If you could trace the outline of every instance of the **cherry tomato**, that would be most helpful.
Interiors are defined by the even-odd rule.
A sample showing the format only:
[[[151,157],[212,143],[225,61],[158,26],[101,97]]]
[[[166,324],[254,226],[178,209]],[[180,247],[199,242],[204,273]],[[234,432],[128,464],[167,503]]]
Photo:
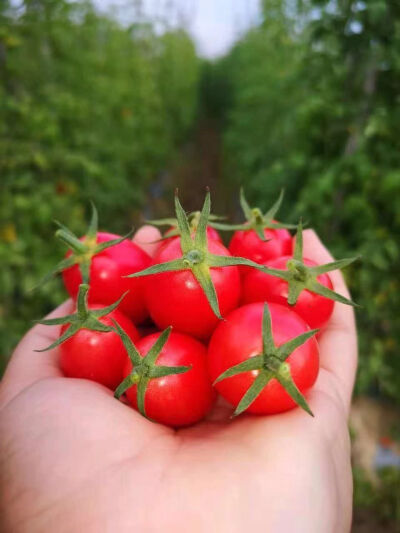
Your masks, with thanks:
[[[334,301],[325,297],[306,290],[301,292],[295,305],[291,306],[287,303],[288,291],[288,283],[284,280],[254,269],[249,269],[248,273],[243,281],[242,302],[247,303],[264,301],[277,303],[283,305],[292,309],[305,320],[311,328],[320,328],[327,323],[333,311],[334,305]],[[291,259],[291,256],[286,256],[267,262],[266,266],[282,270],[287,270],[287,261]],[[328,274],[324,273],[317,277],[317,281],[328,288],[332,290],[333,286],[330,278]],[[306,266],[315,266],[318,264],[313,261],[305,258],[303,261]]]
[[[225,321],[221,322],[213,334],[209,344],[208,353],[208,362],[211,378],[213,382],[224,372],[229,368],[262,353],[262,322],[264,303],[255,303],[238,308],[228,315]],[[319,357],[318,346],[315,338],[309,338],[306,342],[294,350],[285,361],[289,364],[292,379],[302,394],[313,385],[317,377],[319,369]],[[278,346],[306,332],[310,329],[303,319],[294,312],[287,308],[276,304],[268,304],[271,316],[272,326],[272,334],[275,345]],[[270,414],[283,412],[293,408],[296,404],[276,378],[272,378],[248,408],[247,412],[257,414]],[[253,383],[260,370],[253,370],[244,372],[217,382],[214,386],[220,394],[234,406],[238,404]]]
[[[201,339],[207,339],[218,324],[219,320],[212,310],[203,290],[190,269],[180,271],[168,272],[146,276],[145,280],[145,301],[151,317],[161,330],[171,325],[177,330]],[[214,284],[218,299],[221,314],[224,316],[238,305],[241,292],[241,285],[238,267],[234,266],[210,268],[211,278]],[[153,264],[163,263],[182,257],[180,239],[175,239],[159,250],[153,260]],[[208,240],[208,249],[211,254],[230,256],[229,251],[221,244],[212,240]]]
[[[126,351],[121,339],[116,332],[103,332],[84,329],[80,329],[71,337],[60,345],[60,366],[63,373],[69,377],[88,379],[102,384],[113,389],[122,381],[123,369],[126,362]],[[106,316],[99,318],[100,322],[108,326],[115,327],[111,319],[113,319],[122,327],[134,343],[139,339],[139,333],[131,320],[118,310],[114,310]],[[102,309],[102,305],[89,305],[89,310]],[[70,325],[62,325],[61,336]]]
[[[229,250],[233,256],[243,257],[254,261],[258,263],[262,264],[270,260],[283,255],[288,255],[292,253],[292,239],[288,230],[284,229],[271,229],[265,228],[264,234],[268,242],[262,241],[253,229],[245,230],[235,231],[229,245]],[[247,275],[251,269],[247,267],[241,267],[241,273]]]
[[[124,292],[129,291],[119,306],[119,310],[125,313],[136,323],[141,323],[148,315],[144,302],[143,281],[139,279],[122,277],[148,267],[151,262],[150,257],[132,241],[127,239],[122,242],[103,251],[93,256],[91,263],[90,278],[89,303],[111,304],[120,298]],[[82,276],[78,265],[74,265],[62,272],[65,287],[72,298],[76,298],[79,286],[82,282]],[[118,238],[118,235],[100,232],[97,235],[97,244]],[[67,256],[72,253],[68,251]]]
[[[156,365],[175,366],[187,366],[192,367],[184,373],[169,375],[163,377],[150,379],[145,394],[145,403],[146,415],[153,420],[172,427],[177,427],[189,425],[199,421],[210,411],[215,398],[215,392],[212,387],[206,363],[207,352],[204,345],[188,335],[172,332],[167,342],[162,349],[156,361]],[[156,333],[143,338],[136,343],[137,349],[142,356],[146,354],[161,334]],[[137,409],[137,386],[133,385],[126,392],[127,398],[133,407]],[[124,378],[132,372],[132,361],[127,360],[124,370]]]

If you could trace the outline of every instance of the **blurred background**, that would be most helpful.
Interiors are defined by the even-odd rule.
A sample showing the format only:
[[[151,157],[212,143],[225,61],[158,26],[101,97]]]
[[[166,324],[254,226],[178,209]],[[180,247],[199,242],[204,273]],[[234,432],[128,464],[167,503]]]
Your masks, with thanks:
[[[214,211],[240,220],[237,198],[239,186],[244,186],[250,201],[262,208],[270,206],[283,186],[286,192],[280,219],[294,223],[302,214],[338,257],[362,254],[362,262],[346,272],[353,298],[363,306],[358,313],[360,361],[351,426],[354,448],[355,504],[354,532],[399,531],[400,527],[400,351],[400,3],[396,0],[81,0],[1,0],[0,11],[0,375],[15,344],[34,319],[41,317],[66,297],[59,279],[36,291],[30,289],[58,262],[65,250],[53,240],[55,217],[78,233],[84,232],[90,198],[98,206],[102,228],[121,234],[150,217],[171,215],[173,189],[178,186],[186,210],[200,208],[206,184],[211,187]]]

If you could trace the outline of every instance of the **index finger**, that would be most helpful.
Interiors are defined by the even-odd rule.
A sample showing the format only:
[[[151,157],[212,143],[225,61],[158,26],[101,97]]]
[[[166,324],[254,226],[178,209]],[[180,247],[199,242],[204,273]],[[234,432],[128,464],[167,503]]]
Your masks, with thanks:
[[[333,313],[326,327],[322,330],[319,338],[321,367],[325,369],[335,376],[339,385],[339,392],[346,408],[349,409],[355,379],[357,364],[357,339],[354,310],[351,306],[335,302]],[[320,264],[330,262],[334,259],[313,230],[305,230],[304,235],[304,256]],[[329,273],[333,286],[334,291],[349,298],[349,293],[342,274],[339,270]]]

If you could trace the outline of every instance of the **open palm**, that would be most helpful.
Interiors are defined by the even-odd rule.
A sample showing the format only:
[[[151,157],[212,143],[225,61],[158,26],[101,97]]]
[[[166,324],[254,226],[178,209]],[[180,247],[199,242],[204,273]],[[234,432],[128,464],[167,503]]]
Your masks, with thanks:
[[[57,350],[41,354],[33,353],[34,349],[47,345],[59,335],[58,327],[35,326],[24,338],[15,351],[0,388],[0,530],[6,532],[81,532],[135,531],[230,532],[255,531],[320,533],[349,531],[351,519],[351,497],[352,489],[347,419],[356,366],[356,336],[352,309],[336,303],[330,324],[320,335],[321,369],[317,383],[307,397],[315,418],[298,409],[279,415],[264,417],[245,415],[229,421],[231,409],[219,402],[207,421],[190,428],[175,431],[148,421],[131,408],[116,400],[108,389],[89,381],[63,378],[58,367]],[[321,263],[333,260],[313,232],[309,230],[304,233],[304,255]],[[332,274],[335,290],[347,296],[347,290],[339,272]],[[68,300],[50,316],[60,316],[71,311],[72,303]]]

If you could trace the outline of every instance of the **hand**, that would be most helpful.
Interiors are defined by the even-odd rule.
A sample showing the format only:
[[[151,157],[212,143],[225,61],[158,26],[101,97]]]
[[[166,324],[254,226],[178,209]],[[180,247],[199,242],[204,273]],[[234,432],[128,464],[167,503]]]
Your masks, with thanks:
[[[59,336],[59,327],[35,326],[21,341],[12,357],[0,388],[0,531],[16,533],[81,532],[91,533],[136,531],[231,532],[253,531],[321,533],[350,531],[352,488],[349,436],[347,422],[356,367],[357,351],[353,309],[336,302],[332,319],[320,336],[321,368],[317,383],[306,397],[316,417],[311,417],[299,408],[280,415],[261,417],[243,415],[232,421],[227,419],[233,410],[220,402],[207,421],[190,428],[177,431],[150,422],[126,405],[114,399],[111,391],[93,382],[62,377],[57,361],[57,350],[38,354],[32,350],[47,345]],[[320,262],[333,260],[312,230],[304,231],[305,256]],[[341,274],[337,271],[332,274],[334,290],[349,296]],[[73,310],[69,300],[49,316],[61,316]],[[142,229],[136,241],[154,240],[154,230]]]

